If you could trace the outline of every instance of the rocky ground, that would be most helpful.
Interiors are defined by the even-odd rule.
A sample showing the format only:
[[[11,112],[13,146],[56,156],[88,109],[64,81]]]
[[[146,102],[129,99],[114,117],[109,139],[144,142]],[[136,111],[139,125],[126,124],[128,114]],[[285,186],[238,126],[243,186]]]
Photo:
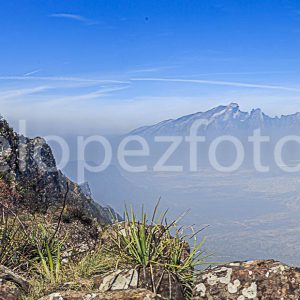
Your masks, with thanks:
[[[208,270],[200,274],[196,275],[195,284],[191,299],[204,300],[222,299],[235,300],[257,299],[266,300],[288,299],[295,300],[300,299],[300,270],[272,260],[267,261],[234,262]],[[93,285],[92,290],[58,290],[40,298],[40,300],[80,300],[97,299],[106,300],[117,300],[134,299],[139,300],[162,299],[185,299],[181,292],[181,287],[175,279],[168,283],[168,278],[164,278],[160,293],[156,293],[150,290],[147,282],[140,278],[140,273],[136,270],[120,270],[122,269],[99,276],[95,276],[90,279]],[[23,278],[13,273],[7,269],[1,266],[0,269],[0,299],[11,300],[21,299],[22,296],[30,287],[29,283]],[[170,293],[170,285],[173,292],[168,296],[163,294]],[[161,275],[158,271],[155,276]]]

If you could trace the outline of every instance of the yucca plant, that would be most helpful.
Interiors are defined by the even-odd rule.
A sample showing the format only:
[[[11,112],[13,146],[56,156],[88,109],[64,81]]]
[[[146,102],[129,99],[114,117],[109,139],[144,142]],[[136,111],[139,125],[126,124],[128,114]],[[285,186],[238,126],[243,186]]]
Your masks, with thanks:
[[[42,274],[49,283],[54,284],[60,282],[61,264],[61,253],[62,243],[51,237],[49,237],[49,234],[44,226],[39,225],[37,230],[32,234],[32,238],[35,243],[38,256],[38,261],[34,265],[38,272]]]
[[[167,222],[167,210],[158,215],[158,211],[159,201],[154,209],[150,221],[148,221],[149,215],[142,210],[140,220],[132,208],[129,210],[125,206],[125,220],[124,224],[116,224],[113,239],[115,247],[121,260],[129,263],[134,266],[142,266],[145,273],[145,268],[149,267],[151,274],[154,267],[158,266],[170,273],[170,276],[175,275],[180,280],[183,285],[186,298],[190,300],[194,273],[194,270],[200,266],[206,264],[206,260],[209,255],[205,255],[205,251],[202,248],[205,241],[205,237],[199,244],[197,241],[197,234],[192,231],[192,235],[185,235],[183,228],[178,229],[178,222],[183,218],[184,214],[172,222]],[[193,239],[193,245],[189,247],[188,240]],[[153,281],[153,289],[156,293],[156,285]]]
[[[164,254],[166,262],[164,265],[166,269],[177,276],[181,283],[183,287],[185,296],[186,299],[190,299],[192,295],[193,281],[194,281],[195,271],[204,266],[211,263],[206,261],[212,254],[207,254],[206,250],[202,249],[204,244],[206,240],[206,237],[203,238],[200,243],[197,240],[197,234],[193,232],[193,227],[189,227],[185,229],[179,229],[175,231],[174,237],[170,236],[169,239],[167,249],[165,249]],[[188,230],[191,230],[192,234],[190,235],[184,233]],[[192,244],[187,242],[192,240]]]
[[[148,267],[152,262],[158,260],[158,252],[159,244],[166,230],[163,225],[164,214],[157,217],[158,204],[157,204],[152,215],[150,224],[148,221],[148,214],[143,211],[143,208],[140,220],[132,208],[129,210],[125,206],[125,220],[124,227],[121,228],[117,225],[115,225],[116,231],[113,240],[121,258],[131,261],[133,264],[144,267]]]

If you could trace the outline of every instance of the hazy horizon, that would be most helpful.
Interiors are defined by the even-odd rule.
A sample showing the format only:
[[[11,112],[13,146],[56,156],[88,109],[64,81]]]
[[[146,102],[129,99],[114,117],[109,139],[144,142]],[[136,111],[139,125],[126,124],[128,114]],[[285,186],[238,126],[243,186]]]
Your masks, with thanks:
[[[29,134],[42,136],[59,132],[66,134],[75,133],[82,134],[116,134],[125,133],[139,126],[146,125],[200,111],[204,111],[217,105],[238,102],[244,111],[259,107],[266,113],[272,115],[295,113],[300,105],[300,66],[299,51],[300,7],[298,1],[253,1],[246,3],[231,1],[167,1],[160,3],[149,1],[118,2],[110,1],[79,1],[75,3],[63,1],[54,1],[50,3],[38,3],[26,0],[26,5],[19,5],[18,0],[1,3],[0,20],[1,32],[0,113],[14,124],[20,119],[28,121]]]

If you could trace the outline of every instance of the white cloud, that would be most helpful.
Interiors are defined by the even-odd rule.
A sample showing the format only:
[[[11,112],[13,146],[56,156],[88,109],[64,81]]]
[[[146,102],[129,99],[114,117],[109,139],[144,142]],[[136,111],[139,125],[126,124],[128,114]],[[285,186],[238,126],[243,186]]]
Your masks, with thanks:
[[[94,25],[99,23],[95,21],[85,17],[81,15],[76,14],[64,13],[53,13],[55,14],[50,14],[49,17],[58,18],[62,18],[74,20],[84,23],[88,25]]]

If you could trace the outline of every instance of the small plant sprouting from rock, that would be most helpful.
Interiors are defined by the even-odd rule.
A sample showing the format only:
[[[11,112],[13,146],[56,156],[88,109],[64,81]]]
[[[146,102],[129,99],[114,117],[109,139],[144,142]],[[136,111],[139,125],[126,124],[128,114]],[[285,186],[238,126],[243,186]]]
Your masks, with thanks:
[[[142,210],[140,219],[131,207],[131,209],[125,208],[125,222],[114,225],[114,233],[112,237],[115,247],[116,254],[122,262],[126,262],[135,267],[142,267],[146,275],[146,267],[151,270],[152,278],[154,278],[152,271],[157,267],[163,268],[171,276],[177,276],[183,287],[186,299],[190,298],[194,279],[195,269],[206,264],[206,261],[209,256],[202,248],[205,241],[205,237],[199,244],[197,241],[197,235],[191,227],[185,228],[177,225],[184,215],[171,222],[167,222],[167,211],[158,214],[158,210],[159,202],[158,202],[152,214],[148,214]],[[159,283],[152,282],[152,288],[155,293],[159,287]],[[188,240],[193,239],[193,245],[190,248]],[[186,233],[191,230],[191,235]]]

